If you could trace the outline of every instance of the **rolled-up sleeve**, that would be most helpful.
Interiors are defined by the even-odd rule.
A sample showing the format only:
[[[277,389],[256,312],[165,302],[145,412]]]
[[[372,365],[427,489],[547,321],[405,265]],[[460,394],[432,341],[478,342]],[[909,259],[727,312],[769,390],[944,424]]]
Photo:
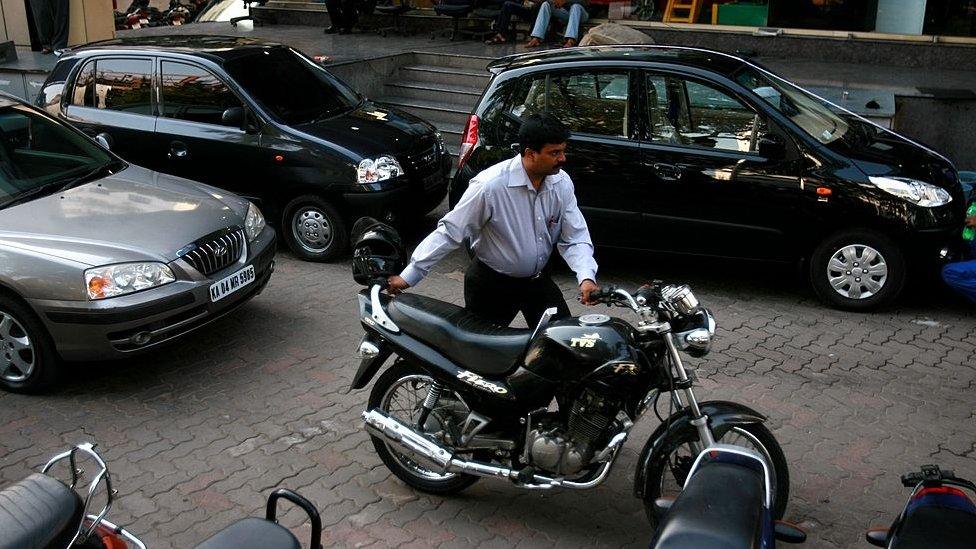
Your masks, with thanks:
[[[578,206],[572,182],[567,178],[561,199],[564,209],[562,213],[562,223],[557,248],[560,254],[576,275],[578,284],[588,279],[595,281],[598,266],[593,256],[594,249],[586,222]]]
[[[422,280],[436,263],[446,255],[459,247],[462,241],[477,234],[488,220],[490,213],[487,201],[487,185],[473,179],[457,205],[440,220],[435,230],[422,241],[413,252],[410,262],[400,275],[409,285],[414,286]]]

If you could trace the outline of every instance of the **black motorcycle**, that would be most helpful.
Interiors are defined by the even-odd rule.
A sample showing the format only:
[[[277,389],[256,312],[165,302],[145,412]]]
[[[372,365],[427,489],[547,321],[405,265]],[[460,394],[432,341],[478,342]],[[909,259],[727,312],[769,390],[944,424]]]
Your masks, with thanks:
[[[652,408],[658,413],[658,398],[665,392],[672,410],[643,447],[635,477],[635,495],[644,501],[649,521],[656,523],[653,501],[680,491],[698,454],[719,442],[755,449],[772,467],[771,484],[773,518],[781,518],[788,500],[789,476],[784,455],[761,414],[741,404],[721,401],[698,402],[694,392],[695,374],[682,364],[681,351],[698,357],[707,354],[716,325],[710,311],[700,305],[687,285],[650,284],[633,293],[611,288],[590,296],[600,303],[628,308],[636,315],[636,324],[600,313],[553,320],[556,309],[549,309],[534,329],[515,329],[491,324],[453,304],[409,292],[393,298],[382,293],[387,275],[402,267],[398,242],[381,227],[361,232],[354,249],[353,269],[357,281],[370,286],[359,293],[359,313],[365,333],[359,347],[360,364],[351,388],[364,389],[392,354],[397,358],[374,383],[363,419],[379,457],[398,478],[421,491],[444,494],[462,490],[481,477],[499,477],[526,489],[590,489],[605,481],[634,423]]]
[[[901,479],[903,486],[913,489],[907,505],[892,526],[871,528],[866,535],[867,541],[873,545],[890,549],[921,549],[926,548],[949,549],[972,549],[976,544],[976,507],[967,493],[976,493],[976,484],[967,480],[955,477],[954,471],[940,469],[937,465],[925,465],[919,471],[903,475]]]
[[[83,443],[53,457],[41,471],[0,490],[0,549],[146,549],[146,545],[130,531],[109,521],[108,515],[117,495],[107,465],[91,443]],[[310,549],[321,549],[321,520],[317,507],[299,494],[287,489],[277,489],[268,498],[265,518],[250,517],[236,521],[198,545],[195,549],[297,549],[301,545],[291,532],[277,523],[277,504],[279,499],[288,500],[305,511],[311,522]],[[93,461],[98,469],[89,484],[84,498],[79,494],[81,477],[86,469],[79,468],[79,458]],[[52,476],[54,468],[67,464],[72,479],[67,484]],[[104,502],[99,512],[88,512],[96,499]]]

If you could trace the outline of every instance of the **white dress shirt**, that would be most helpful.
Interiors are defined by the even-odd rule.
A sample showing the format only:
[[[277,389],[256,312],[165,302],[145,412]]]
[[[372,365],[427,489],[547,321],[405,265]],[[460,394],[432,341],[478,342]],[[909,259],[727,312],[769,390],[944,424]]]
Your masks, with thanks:
[[[416,285],[440,259],[457,248],[465,238],[470,240],[477,258],[497,272],[514,277],[525,278],[537,275],[545,266],[555,245],[569,266],[576,273],[578,284],[587,279],[595,281],[597,265],[593,257],[593,247],[586,223],[578,207],[572,181],[564,171],[546,177],[537,192],[523,167],[521,155],[489,167],[474,177],[455,208],[440,220],[435,230],[420,243],[412,255],[410,263],[400,275],[411,286]]]

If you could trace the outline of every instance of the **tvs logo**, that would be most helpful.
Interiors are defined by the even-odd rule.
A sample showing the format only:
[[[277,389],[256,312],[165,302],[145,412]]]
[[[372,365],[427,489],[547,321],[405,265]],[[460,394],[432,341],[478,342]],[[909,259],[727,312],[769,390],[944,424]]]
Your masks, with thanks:
[[[594,333],[592,334],[584,334],[580,337],[576,338],[571,338],[570,343],[570,347],[587,348],[594,348],[596,341],[601,339],[599,333]]]

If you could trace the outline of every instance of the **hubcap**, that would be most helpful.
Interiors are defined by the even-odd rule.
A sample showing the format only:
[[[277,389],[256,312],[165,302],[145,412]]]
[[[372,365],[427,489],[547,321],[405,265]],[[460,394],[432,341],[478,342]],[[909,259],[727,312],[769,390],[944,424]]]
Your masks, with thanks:
[[[852,244],[837,250],[828,262],[827,269],[827,276],[830,284],[838,294],[846,298],[858,300],[868,298],[877,294],[885,285],[888,274],[888,266],[883,256],[875,249],[869,246],[861,244]]]
[[[22,382],[30,376],[35,366],[35,354],[28,334],[21,324],[10,314],[0,310],[0,378],[9,382]]]
[[[292,228],[293,235],[302,248],[313,253],[318,253],[324,251],[331,245],[333,238],[333,230],[325,214],[319,209],[312,206],[300,208],[293,217]]]

